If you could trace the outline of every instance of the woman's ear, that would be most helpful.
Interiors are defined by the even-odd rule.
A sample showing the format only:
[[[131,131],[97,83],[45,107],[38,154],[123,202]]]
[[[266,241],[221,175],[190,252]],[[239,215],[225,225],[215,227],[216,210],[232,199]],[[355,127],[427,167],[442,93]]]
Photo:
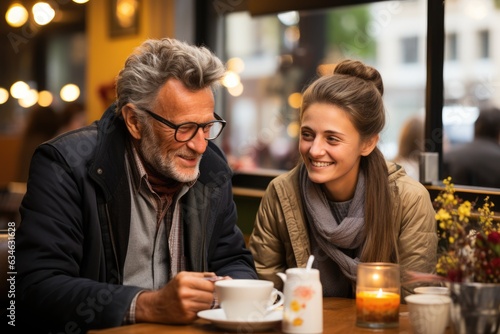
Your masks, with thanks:
[[[377,134],[365,140],[362,145],[361,154],[363,156],[368,156],[375,148],[378,143],[380,137],[379,134]]]
[[[132,136],[134,139],[139,140],[141,137],[141,128],[142,126],[139,121],[135,110],[130,103],[127,103],[126,105],[122,107],[122,116],[124,120],[126,126],[129,132]]]

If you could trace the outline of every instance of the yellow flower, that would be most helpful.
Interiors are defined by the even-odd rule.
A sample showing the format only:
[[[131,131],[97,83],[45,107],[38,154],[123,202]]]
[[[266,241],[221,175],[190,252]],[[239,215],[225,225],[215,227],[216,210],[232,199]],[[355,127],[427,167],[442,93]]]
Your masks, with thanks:
[[[471,209],[472,205],[469,201],[465,201],[459,206],[457,211],[458,211],[459,220],[462,221],[466,222],[468,221],[467,217],[470,217],[471,213]]]
[[[451,216],[449,212],[442,208],[436,213],[435,218],[435,219],[441,221],[445,221],[451,219]]]
[[[495,205],[486,197],[482,206],[474,211],[476,202],[465,201],[455,194],[455,189],[450,177],[443,180],[445,189],[437,195],[434,201],[436,212],[435,218],[438,226],[437,232],[440,239],[440,247],[443,251],[439,256],[436,270],[438,274],[446,277],[452,281],[467,281],[499,283],[498,275],[500,268],[500,244],[499,240],[500,224],[493,219],[494,215],[492,209]]]

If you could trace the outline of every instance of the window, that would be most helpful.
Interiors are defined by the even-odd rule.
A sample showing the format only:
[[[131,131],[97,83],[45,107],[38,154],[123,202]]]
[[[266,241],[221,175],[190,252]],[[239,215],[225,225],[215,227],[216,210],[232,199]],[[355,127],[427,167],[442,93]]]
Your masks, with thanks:
[[[222,145],[235,169],[255,171],[261,169],[288,170],[296,164],[298,153],[298,111],[300,94],[309,82],[322,73],[331,71],[332,65],[345,58],[358,59],[376,67],[382,75],[385,88],[384,97],[388,118],[379,146],[389,161],[396,155],[399,130],[405,121],[416,114],[424,114],[426,74],[425,62],[416,62],[425,52],[419,40],[425,40],[426,30],[419,27],[426,27],[426,0],[413,1],[388,1],[318,10],[254,16],[246,12],[232,12],[224,16],[224,50],[217,53],[226,55],[228,66],[240,79],[231,87],[227,87],[223,100],[223,113],[228,125],[222,136]],[[405,61],[418,65],[409,67],[398,66],[398,55],[395,51],[400,40],[407,40]]]
[[[446,58],[444,65],[444,92],[443,125],[445,141],[443,147],[443,156],[451,150],[474,139],[474,124],[480,108],[492,106],[500,106],[500,98],[496,83],[499,79],[495,69],[498,62],[492,49],[493,45],[490,41],[491,36],[498,33],[499,29],[497,24],[500,13],[500,6],[493,0],[474,1],[456,0],[456,4],[446,2],[445,15],[445,30],[449,32],[445,41]],[[453,50],[456,50],[457,57],[453,58]]]
[[[281,31],[287,29],[279,24],[274,27],[244,28],[246,23],[227,24],[232,16],[244,14],[249,22],[267,20],[271,26],[279,21],[276,15],[257,14],[253,16],[232,7],[220,15],[224,32],[236,35],[233,41],[238,39],[242,30],[254,36],[235,47],[229,39],[212,45],[222,46],[216,53],[225,55],[225,60],[235,59],[240,64],[241,50],[246,52],[245,70],[240,73],[239,95],[225,94],[221,108],[230,125],[226,131],[223,146],[236,166],[253,169],[250,173],[259,175],[258,168],[287,168],[292,164],[294,117],[298,110],[288,103],[287,91],[298,92],[308,81],[304,72],[309,71],[309,81],[315,75],[314,66],[306,67],[294,56],[307,57],[309,48],[315,52],[308,62],[318,62],[317,68],[322,69],[344,57],[355,57],[374,65],[382,74],[386,88],[385,99],[387,114],[387,123],[379,145],[389,161],[397,151],[397,136],[402,124],[414,114],[425,113],[426,121],[427,150],[446,155],[447,150],[471,138],[471,121],[479,108],[492,105],[500,106],[500,97],[495,88],[499,79],[494,66],[497,62],[490,37],[496,36],[500,5],[496,0],[454,0],[442,2],[430,0],[408,1],[374,1],[361,5],[349,5],[312,11],[298,11],[299,23],[289,30],[297,39],[293,42],[285,41]],[[347,12],[357,10],[369,13],[367,22],[362,25]],[[266,45],[248,53],[254,40]],[[287,64],[287,76],[285,81],[277,69]],[[310,35],[316,24],[326,28]],[[289,1],[277,1],[280,5],[292,9]],[[339,14],[332,24],[325,16]],[[256,56],[265,56],[266,62],[258,63]],[[338,0],[336,4],[347,4],[348,0]],[[426,36],[428,27],[434,35]],[[302,3],[303,8],[315,6]],[[314,18],[306,23],[308,16]],[[266,86],[264,81],[273,83]]]
[[[406,37],[402,38],[401,42],[402,50],[402,61],[404,64],[408,64],[417,63],[418,61],[418,37],[414,36],[412,37]]]
[[[452,61],[458,60],[458,37],[456,33],[451,33],[446,36],[446,40],[445,57],[447,60]]]
[[[483,30],[478,33],[479,39],[479,57],[482,59],[486,59],[490,58],[490,50],[489,35],[489,31],[487,30]]]

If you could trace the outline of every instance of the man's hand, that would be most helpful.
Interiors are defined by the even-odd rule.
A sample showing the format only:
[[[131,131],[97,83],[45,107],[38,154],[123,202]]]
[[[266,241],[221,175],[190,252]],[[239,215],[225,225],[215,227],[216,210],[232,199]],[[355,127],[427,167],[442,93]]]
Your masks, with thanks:
[[[154,291],[147,291],[143,292],[138,296],[136,306],[136,322],[151,322],[175,324],[186,324],[196,320],[198,312],[210,308],[212,304],[214,296],[214,283],[206,278],[211,277],[216,277],[214,273],[185,272],[181,272],[160,290]]]

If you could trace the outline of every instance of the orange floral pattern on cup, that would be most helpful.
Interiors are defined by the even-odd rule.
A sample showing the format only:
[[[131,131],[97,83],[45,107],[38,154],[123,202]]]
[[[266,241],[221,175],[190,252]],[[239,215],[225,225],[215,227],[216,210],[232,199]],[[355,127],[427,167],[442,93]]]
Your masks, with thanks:
[[[300,314],[302,310],[307,307],[307,302],[311,300],[315,292],[311,287],[307,286],[299,286],[294,289],[293,293],[294,299],[290,303],[290,309],[294,312],[299,313],[294,318],[292,322],[292,326],[301,326],[304,321]]]

